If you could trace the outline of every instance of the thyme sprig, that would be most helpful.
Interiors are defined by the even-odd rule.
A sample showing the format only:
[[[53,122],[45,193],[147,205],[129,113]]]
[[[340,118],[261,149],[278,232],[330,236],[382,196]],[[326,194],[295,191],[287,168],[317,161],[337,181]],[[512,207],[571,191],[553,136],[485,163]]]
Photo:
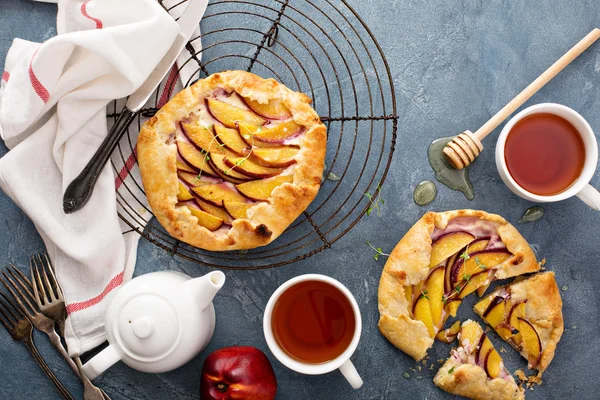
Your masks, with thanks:
[[[391,254],[385,253],[384,253],[381,247],[375,247],[368,241],[366,241],[365,244],[366,244],[375,252],[374,257],[374,258],[376,261],[378,260],[380,256],[388,256]]]
[[[382,191],[381,183],[379,183],[376,188],[374,194],[370,194],[369,192],[364,193],[364,196],[368,198],[370,202],[369,208],[367,210],[365,215],[370,216],[373,211],[377,209],[377,216],[381,218],[381,206],[385,205],[385,200],[381,196],[381,189]]]

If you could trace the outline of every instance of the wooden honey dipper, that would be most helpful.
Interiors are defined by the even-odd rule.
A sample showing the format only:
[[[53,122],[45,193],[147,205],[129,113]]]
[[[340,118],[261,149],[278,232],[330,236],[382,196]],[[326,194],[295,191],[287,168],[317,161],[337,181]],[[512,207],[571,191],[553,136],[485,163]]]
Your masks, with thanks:
[[[471,164],[484,148],[481,141],[518,108],[523,104],[568,65],[589,47],[600,38],[600,29],[596,28],[574,46],[498,112],[474,133],[468,130],[453,138],[444,148],[443,152],[448,161],[457,169],[461,169]]]

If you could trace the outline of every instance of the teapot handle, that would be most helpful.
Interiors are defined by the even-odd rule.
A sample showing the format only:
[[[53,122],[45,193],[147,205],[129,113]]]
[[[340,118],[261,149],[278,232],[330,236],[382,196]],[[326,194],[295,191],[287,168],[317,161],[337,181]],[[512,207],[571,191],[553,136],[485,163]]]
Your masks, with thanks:
[[[90,380],[94,379],[113,365],[121,359],[121,355],[116,351],[114,346],[110,345],[102,351],[91,359],[84,365],[83,365],[82,369],[85,374]]]

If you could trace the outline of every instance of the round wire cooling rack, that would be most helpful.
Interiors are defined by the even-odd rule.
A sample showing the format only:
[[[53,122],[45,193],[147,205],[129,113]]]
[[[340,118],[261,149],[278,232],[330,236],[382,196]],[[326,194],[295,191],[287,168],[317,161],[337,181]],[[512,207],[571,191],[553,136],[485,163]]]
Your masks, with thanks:
[[[246,251],[210,252],[190,246],[170,236],[151,215],[151,210],[145,204],[145,196],[139,174],[129,174],[135,178],[120,181],[125,190],[118,191],[119,216],[129,227],[151,242],[173,254],[206,266],[227,269],[260,269],[281,266],[309,257],[328,248],[354,227],[364,214],[378,202],[378,196],[390,165],[395,146],[398,119],[392,77],[381,47],[361,18],[345,0],[217,0],[209,3],[201,25],[202,34],[189,40],[194,44],[202,43],[202,53],[196,53],[193,46],[188,45],[189,58],[179,69],[196,67],[196,76],[183,84],[187,87],[197,78],[201,78],[215,72],[234,69],[246,70],[263,77],[273,77],[291,89],[307,94],[313,101],[313,106],[328,129],[326,167],[319,194],[305,212],[277,239],[267,246]],[[138,168],[135,156],[135,138],[144,117],[152,116],[164,102],[159,93],[171,93],[176,79],[167,79],[157,90],[154,107],[143,109],[138,118],[138,125],[131,125],[126,146],[122,140],[116,151],[128,173]],[[167,7],[165,1],[159,0],[170,13],[178,7],[185,7],[186,0]],[[118,117],[116,103],[109,117]],[[119,173],[113,161],[113,168]]]

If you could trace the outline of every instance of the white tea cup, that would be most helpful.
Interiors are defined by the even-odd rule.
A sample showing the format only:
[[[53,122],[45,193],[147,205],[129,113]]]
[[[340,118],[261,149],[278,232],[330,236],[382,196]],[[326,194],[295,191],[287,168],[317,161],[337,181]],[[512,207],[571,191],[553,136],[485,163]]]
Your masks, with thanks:
[[[502,130],[497,141],[495,155],[497,168],[501,178],[509,189],[518,196],[531,201],[541,203],[557,202],[575,196],[579,197],[582,201],[594,210],[600,210],[600,192],[589,184],[596,170],[598,159],[598,146],[593,130],[585,119],[574,110],[563,105],[552,103],[543,103],[528,107],[512,117]],[[529,192],[518,184],[511,175],[507,167],[505,157],[505,146],[508,135],[517,122],[531,114],[547,113],[556,115],[570,122],[578,132],[583,142],[585,150],[585,159],[583,168],[578,178],[566,189],[559,193],[551,195],[539,195]]]
[[[287,367],[299,373],[311,375],[318,375],[328,373],[338,368],[354,389],[358,389],[364,383],[350,359],[357,347],[360,337],[362,328],[361,315],[357,302],[349,290],[337,280],[321,274],[306,274],[291,279],[280,286],[273,294],[269,300],[265,309],[263,321],[263,326],[265,338],[269,348],[276,358]],[[291,357],[281,348],[274,335],[271,322],[273,310],[274,306],[279,298],[286,290],[295,285],[307,281],[318,281],[327,283],[338,289],[347,299],[351,305],[354,313],[355,323],[354,333],[351,341],[347,348],[339,356],[332,360],[322,363],[314,364],[302,362]]]

